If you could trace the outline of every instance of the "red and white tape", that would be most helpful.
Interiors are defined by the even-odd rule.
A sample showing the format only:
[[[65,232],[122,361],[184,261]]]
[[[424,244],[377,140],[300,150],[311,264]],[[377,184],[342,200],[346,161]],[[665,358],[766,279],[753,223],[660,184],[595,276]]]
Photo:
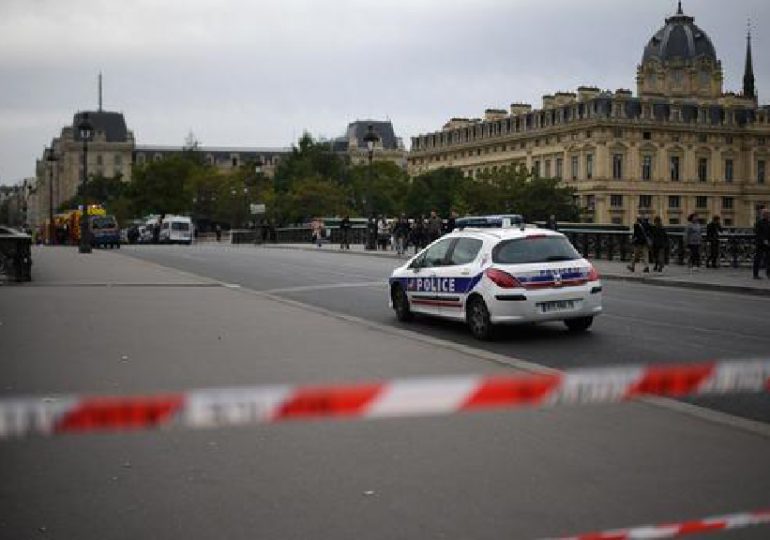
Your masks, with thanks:
[[[584,369],[551,374],[525,374],[408,379],[369,383],[317,386],[275,386],[192,390],[178,393],[144,396],[120,396],[104,397],[70,396],[35,398],[0,399],[0,439],[34,434],[47,435],[76,432],[89,432],[152,428],[160,426],[198,428],[269,423],[295,419],[344,418],[366,419],[423,415],[444,415],[495,408],[593,404],[624,401],[647,396],[682,397],[770,391],[770,360],[756,360],[711,362],[693,364]]]
[[[670,523],[599,532],[588,533],[575,536],[563,537],[558,540],[618,540],[675,538],[689,535],[723,531],[757,525],[770,524],[770,509],[764,509],[755,511],[714,516],[701,519],[676,523]]]

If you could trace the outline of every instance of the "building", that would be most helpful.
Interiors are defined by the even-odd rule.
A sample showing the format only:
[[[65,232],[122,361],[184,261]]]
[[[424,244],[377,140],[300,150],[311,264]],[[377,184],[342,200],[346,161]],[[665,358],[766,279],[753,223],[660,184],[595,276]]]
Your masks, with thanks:
[[[529,104],[513,103],[509,110],[487,109],[483,119],[452,118],[440,131],[413,137],[407,167],[412,175],[443,167],[459,167],[469,178],[504,167],[525,167],[536,175],[560,178],[564,185],[575,187],[583,221],[601,223],[630,224],[639,215],[660,215],[667,224],[681,224],[692,211],[704,217],[721,214],[724,224],[745,227],[753,225],[758,205],[770,203],[770,186],[767,179],[770,156],[770,105],[759,106],[754,80],[750,33],[747,38],[743,88],[741,93],[724,92],[722,65],[707,34],[694,23],[694,18],[684,14],[680,3],[676,14],[665,19],[665,25],[653,35],[645,47],[636,72],[637,91],[635,97],[630,90],[602,91],[595,87],[579,87],[576,93],[564,92],[543,96],[542,108],[535,110]]]
[[[391,121],[363,120],[358,120],[349,124],[345,135],[331,141],[333,151],[346,156],[353,165],[358,165],[368,163],[368,148],[365,139],[370,127],[377,137],[377,141],[374,146],[373,161],[390,161],[405,169],[407,153],[404,147],[402,139],[396,136],[393,126]]]
[[[253,147],[210,147],[200,146],[195,149],[206,163],[224,171],[230,170],[244,165],[262,163],[262,173],[269,177],[273,176],[278,165],[282,159],[292,152],[290,147],[267,148]],[[140,166],[148,162],[161,160],[172,155],[178,155],[185,151],[184,146],[137,145],[133,153],[132,164]]]

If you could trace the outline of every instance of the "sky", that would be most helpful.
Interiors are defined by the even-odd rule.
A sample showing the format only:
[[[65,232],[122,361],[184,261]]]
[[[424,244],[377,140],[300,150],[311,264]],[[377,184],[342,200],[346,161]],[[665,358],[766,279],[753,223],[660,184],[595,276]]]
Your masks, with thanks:
[[[360,119],[390,119],[408,147],[411,136],[438,130],[451,117],[481,117],[486,108],[508,108],[511,102],[528,102],[539,108],[543,95],[587,85],[608,89],[628,88],[635,92],[635,73],[646,43],[676,9],[676,0],[207,0],[0,0],[0,184],[13,184],[35,174],[35,161],[78,110],[96,110],[98,72],[103,72],[103,109],[123,112],[138,144],[181,145],[191,130],[201,144],[211,146],[288,147],[306,131],[322,139],[342,135],[348,123]],[[723,64],[726,90],[741,90],[747,19],[751,17],[754,70],[761,103],[770,103],[770,50],[770,2],[764,0],[683,0],[683,8],[710,37]]]

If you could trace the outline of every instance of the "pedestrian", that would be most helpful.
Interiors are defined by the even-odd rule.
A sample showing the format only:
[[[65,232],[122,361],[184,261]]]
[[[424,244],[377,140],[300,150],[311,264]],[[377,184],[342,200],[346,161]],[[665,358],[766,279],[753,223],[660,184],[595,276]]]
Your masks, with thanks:
[[[653,270],[657,272],[662,272],[666,261],[666,256],[669,246],[669,240],[668,235],[662,223],[660,216],[656,216],[653,221],[653,225],[651,229],[652,233],[652,245],[654,266]]]
[[[411,233],[411,242],[414,247],[414,252],[415,254],[424,247],[425,237],[425,220],[423,214],[415,218]]]
[[[340,223],[341,239],[340,249],[345,249],[350,250],[349,237],[351,226],[350,217],[346,214],[343,218]]]
[[[220,243],[222,235],[222,230],[221,225],[217,223],[215,226],[215,231],[216,241]]]
[[[714,215],[706,228],[706,239],[709,249],[708,256],[706,262],[706,268],[718,268],[720,256],[720,235],[723,231],[719,215]]]
[[[643,259],[644,265],[643,272],[649,272],[649,252],[652,246],[651,228],[648,221],[642,216],[639,216],[633,227],[632,240],[631,240],[633,251],[631,263],[627,267],[631,272],[635,271],[636,263]]]
[[[550,229],[554,231],[558,231],[558,225],[555,214],[551,214],[548,219],[547,219],[545,224],[545,228]]]
[[[457,212],[453,210],[452,210],[447,220],[447,222],[445,228],[445,233],[451,233],[455,228],[456,224]]]
[[[394,227],[393,233],[395,246],[397,252],[399,256],[403,255],[406,248],[406,244],[410,231],[409,224],[405,216],[402,214],[398,219]]]
[[[381,214],[377,222],[377,242],[378,248],[384,251],[387,249],[388,241],[390,234],[390,227],[386,218]]]
[[[433,210],[428,220],[427,227],[428,242],[432,242],[439,238],[441,234],[442,226],[442,220],[437,216],[437,212]]]
[[[322,218],[315,218],[311,223],[311,232],[312,240],[318,248],[321,248],[325,230],[324,224]]]
[[[766,271],[766,275],[770,280],[770,211],[764,207],[761,211],[760,218],[754,226],[755,242],[756,249],[753,261],[753,275],[754,279],[760,279],[759,274],[760,267],[764,264]]]
[[[700,268],[701,260],[702,228],[697,213],[693,213],[688,216],[688,223],[685,229],[684,234],[685,245],[687,245],[689,256],[688,266],[691,270]]]
[[[158,217],[157,221],[153,224],[152,229],[152,240],[154,244],[159,244],[160,240],[159,237],[161,226],[162,216]]]

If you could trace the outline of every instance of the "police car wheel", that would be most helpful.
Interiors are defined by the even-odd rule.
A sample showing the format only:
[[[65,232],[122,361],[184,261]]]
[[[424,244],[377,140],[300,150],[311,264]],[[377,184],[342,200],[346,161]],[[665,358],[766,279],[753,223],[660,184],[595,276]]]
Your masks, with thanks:
[[[591,326],[593,321],[593,317],[585,317],[565,320],[564,322],[568,329],[575,332],[588,330],[587,329]]]
[[[392,292],[392,298],[393,306],[396,316],[399,321],[406,322],[412,319],[413,315],[410,309],[408,299],[406,294],[400,286],[395,286]]]
[[[488,310],[483,300],[479,297],[473,297],[467,306],[466,319],[472,334],[478,339],[485,340],[491,338],[493,329]]]

